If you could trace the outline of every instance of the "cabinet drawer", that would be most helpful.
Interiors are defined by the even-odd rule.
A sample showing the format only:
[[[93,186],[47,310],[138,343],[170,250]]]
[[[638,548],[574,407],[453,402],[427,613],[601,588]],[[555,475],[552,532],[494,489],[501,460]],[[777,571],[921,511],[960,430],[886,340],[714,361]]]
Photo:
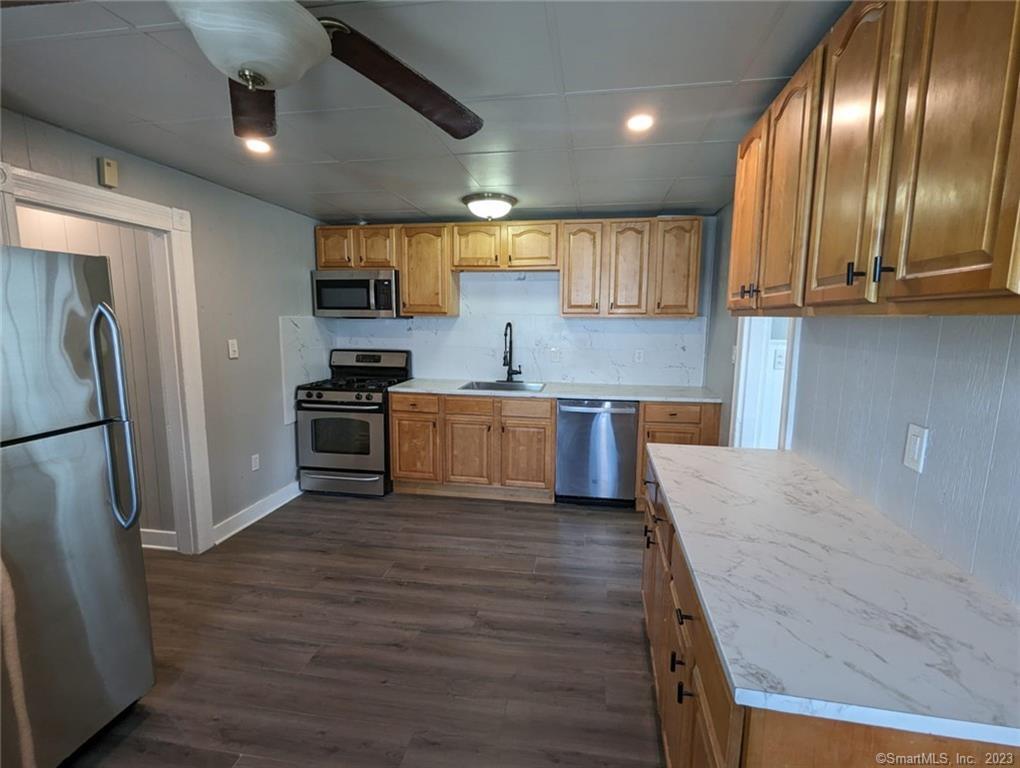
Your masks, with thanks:
[[[424,394],[390,394],[390,406],[392,411],[406,411],[418,413],[439,413],[439,397],[436,395]]]
[[[552,419],[553,413],[553,400],[549,399],[529,398],[506,398],[501,400],[502,415],[512,417],[535,418]]]
[[[663,422],[689,424],[701,424],[701,406],[689,404],[647,403],[645,407],[645,421],[650,422]]]
[[[445,414],[484,415],[491,416],[493,412],[494,399],[487,397],[459,396],[447,396],[443,398],[444,410]]]

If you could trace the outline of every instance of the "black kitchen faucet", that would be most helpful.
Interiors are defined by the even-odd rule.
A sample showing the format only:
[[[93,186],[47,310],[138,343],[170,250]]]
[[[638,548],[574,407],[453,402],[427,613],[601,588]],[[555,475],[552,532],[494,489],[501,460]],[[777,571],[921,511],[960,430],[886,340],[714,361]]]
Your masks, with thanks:
[[[507,322],[504,329],[504,343],[503,364],[507,369],[506,382],[514,382],[514,375],[521,375],[521,368],[513,368],[513,330],[511,322]]]

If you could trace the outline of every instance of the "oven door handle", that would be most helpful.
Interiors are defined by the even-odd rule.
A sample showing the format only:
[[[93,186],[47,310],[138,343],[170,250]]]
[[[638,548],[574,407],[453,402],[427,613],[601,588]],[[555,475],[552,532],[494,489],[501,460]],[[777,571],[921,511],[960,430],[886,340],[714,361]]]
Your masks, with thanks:
[[[360,482],[370,483],[379,481],[383,479],[382,475],[347,475],[336,473],[326,475],[304,471],[304,477],[311,479],[328,480],[338,480]]]
[[[382,412],[382,407],[375,405],[346,405],[331,405],[300,402],[297,405],[298,410],[309,410],[330,411],[338,413],[351,410],[369,410]]]

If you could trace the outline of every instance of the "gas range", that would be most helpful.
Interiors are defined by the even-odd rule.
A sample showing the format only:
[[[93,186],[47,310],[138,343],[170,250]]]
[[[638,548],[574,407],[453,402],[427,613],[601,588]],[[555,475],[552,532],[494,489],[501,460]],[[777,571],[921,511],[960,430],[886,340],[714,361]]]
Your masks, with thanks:
[[[386,388],[410,378],[410,352],[389,350],[337,350],[330,352],[330,378],[297,387],[295,407],[297,417],[299,482],[301,490],[364,495],[385,495],[390,489]]]

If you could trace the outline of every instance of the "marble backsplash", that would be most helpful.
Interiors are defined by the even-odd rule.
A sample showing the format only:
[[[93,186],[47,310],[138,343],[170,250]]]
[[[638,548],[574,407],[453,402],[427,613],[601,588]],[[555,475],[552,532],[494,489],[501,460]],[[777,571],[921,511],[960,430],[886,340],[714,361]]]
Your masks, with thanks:
[[[281,346],[285,399],[292,399],[294,385],[327,375],[326,359],[329,347],[411,349],[413,374],[418,377],[496,379],[506,375],[502,363],[504,324],[513,322],[515,366],[522,367],[522,379],[558,382],[699,386],[703,384],[707,322],[704,316],[691,319],[589,319],[560,317],[559,276],[551,273],[466,273],[461,276],[461,315],[453,318],[403,318],[390,320],[320,319],[308,317],[281,317]]]

